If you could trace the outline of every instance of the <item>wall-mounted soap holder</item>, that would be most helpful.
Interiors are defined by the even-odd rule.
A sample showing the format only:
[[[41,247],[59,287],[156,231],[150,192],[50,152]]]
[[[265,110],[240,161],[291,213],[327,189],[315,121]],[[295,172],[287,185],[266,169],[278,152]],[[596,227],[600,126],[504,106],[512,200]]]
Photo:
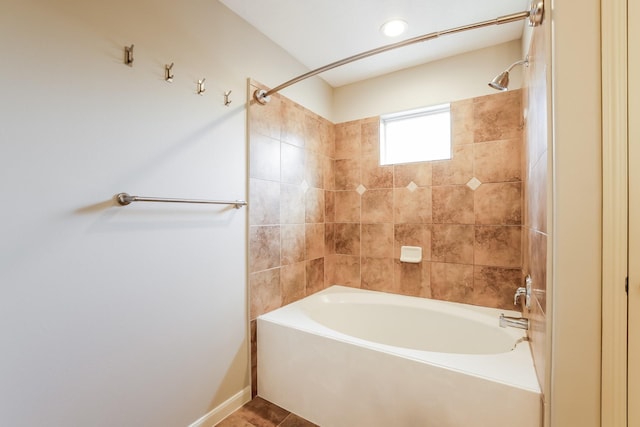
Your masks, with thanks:
[[[422,248],[415,246],[402,246],[401,249],[400,261],[407,263],[417,263],[421,262],[422,258]]]

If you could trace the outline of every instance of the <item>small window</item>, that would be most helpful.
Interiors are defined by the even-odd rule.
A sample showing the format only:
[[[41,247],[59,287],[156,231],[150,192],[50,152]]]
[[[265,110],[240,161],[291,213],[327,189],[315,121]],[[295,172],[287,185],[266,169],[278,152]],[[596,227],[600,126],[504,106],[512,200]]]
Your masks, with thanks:
[[[425,108],[381,116],[380,123],[380,164],[385,165],[416,162],[451,159],[451,140],[450,103]]]

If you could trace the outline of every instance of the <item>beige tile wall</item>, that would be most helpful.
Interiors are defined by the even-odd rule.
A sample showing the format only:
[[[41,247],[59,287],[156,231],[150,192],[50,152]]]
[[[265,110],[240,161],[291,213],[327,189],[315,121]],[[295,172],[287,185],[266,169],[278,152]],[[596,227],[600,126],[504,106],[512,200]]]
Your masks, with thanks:
[[[253,394],[256,395],[256,317],[262,314],[299,299],[324,288],[325,218],[333,219],[334,199],[330,191],[333,187],[334,125],[326,120],[279,95],[274,94],[269,104],[262,106],[250,101],[249,116],[249,308],[251,323]],[[249,93],[253,93],[259,85],[252,83]]]
[[[531,327],[529,332],[536,371],[542,390],[545,391],[546,365],[546,324],[548,280],[547,267],[547,249],[550,239],[547,225],[548,189],[548,154],[548,114],[546,76],[546,44],[544,27],[534,29],[530,51],[530,65],[525,71],[526,87],[524,93],[524,104],[528,112],[525,129],[524,169],[525,173],[525,187],[523,235],[523,273],[531,275],[533,286],[533,298],[532,307],[528,314],[531,319]]]
[[[453,156],[451,160],[379,167],[379,121],[377,117],[335,125],[277,94],[267,106],[252,105],[250,109],[250,319],[333,284],[512,309],[512,297],[521,280],[522,256],[522,138],[521,91],[517,90],[452,103]],[[400,248],[404,245],[423,247],[423,262],[419,264],[400,263]],[[468,185],[471,181],[479,182],[478,188]]]
[[[327,226],[331,231],[334,252],[325,256],[325,275],[327,285],[335,283],[369,289],[503,308],[513,308],[513,294],[521,282],[522,162],[522,137],[521,92],[518,90],[452,103],[453,156],[451,160],[379,167],[379,118],[373,118],[338,124],[335,128],[335,215],[333,223],[327,218]],[[400,248],[404,245],[423,247],[423,262],[418,264],[400,263]],[[481,183],[475,190],[467,184],[474,178]]]

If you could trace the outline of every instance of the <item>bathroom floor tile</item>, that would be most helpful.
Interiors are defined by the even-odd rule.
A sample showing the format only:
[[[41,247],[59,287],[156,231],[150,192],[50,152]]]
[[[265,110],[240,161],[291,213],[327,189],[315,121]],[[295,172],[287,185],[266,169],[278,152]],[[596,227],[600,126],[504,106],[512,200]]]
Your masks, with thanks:
[[[265,400],[260,397],[256,397],[237,410],[215,426],[218,427],[317,427],[316,425],[280,407]]]
[[[306,420],[292,413],[277,427],[318,427],[317,425]]]

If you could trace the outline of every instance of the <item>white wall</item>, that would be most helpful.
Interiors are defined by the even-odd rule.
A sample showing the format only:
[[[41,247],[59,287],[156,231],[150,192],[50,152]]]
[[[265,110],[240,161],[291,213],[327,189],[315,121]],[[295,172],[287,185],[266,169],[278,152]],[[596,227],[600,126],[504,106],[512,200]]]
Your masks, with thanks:
[[[3,0],[0,18],[0,53],[3,57],[0,87],[0,187],[3,200],[0,215],[0,426],[186,426],[249,385],[246,301],[246,210],[210,206],[142,204],[118,207],[111,198],[120,191],[141,195],[225,199],[246,198],[247,158],[245,124],[246,78],[251,77],[266,84],[277,84],[306,69],[214,0],[152,0],[93,2],[78,0]],[[331,88],[316,78],[289,90],[288,96],[323,115],[330,115]],[[122,65],[123,46],[135,43],[133,68]],[[164,64],[174,62],[175,83],[163,82]],[[197,79],[205,77],[207,90],[203,97],[195,94]],[[225,108],[222,93],[232,89],[233,104]]]
[[[514,62],[522,59],[521,41],[515,40],[503,44],[451,57],[337,88],[334,93],[333,116],[335,123],[339,123],[394,112],[438,104],[496,93],[487,83]],[[511,89],[521,88],[522,80],[522,67],[518,66],[510,72]]]
[[[602,176],[601,111],[600,5],[599,0],[588,0],[580,3],[580,7],[561,1],[546,2],[545,19],[550,19],[552,27],[552,65],[554,202],[553,237],[553,305],[552,312],[553,332],[551,348],[551,426],[600,426],[601,324],[601,243]]]

